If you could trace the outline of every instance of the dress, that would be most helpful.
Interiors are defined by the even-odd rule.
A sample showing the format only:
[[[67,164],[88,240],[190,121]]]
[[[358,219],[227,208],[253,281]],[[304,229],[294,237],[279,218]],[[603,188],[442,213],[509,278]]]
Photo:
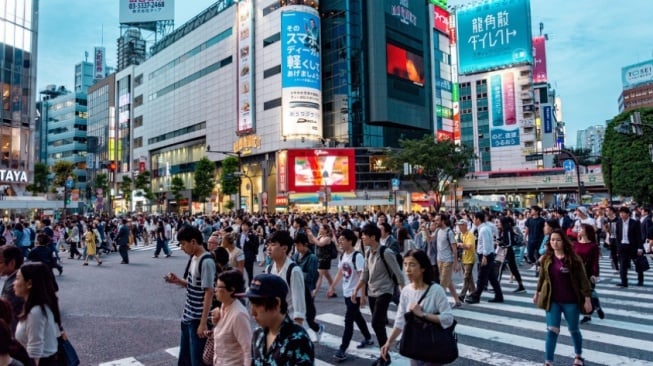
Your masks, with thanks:
[[[96,247],[95,234],[92,230],[88,230],[85,235],[84,237],[86,245],[86,255],[89,256],[95,256],[97,251]]]

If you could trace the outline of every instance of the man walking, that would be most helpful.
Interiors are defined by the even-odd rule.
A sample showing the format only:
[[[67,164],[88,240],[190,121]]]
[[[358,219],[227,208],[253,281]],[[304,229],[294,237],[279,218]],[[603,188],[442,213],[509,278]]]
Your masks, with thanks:
[[[493,237],[491,228],[485,221],[485,215],[481,212],[477,212],[474,217],[474,225],[477,227],[478,233],[477,254],[479,263],[476,290],[465,298],[465,302],[471,304],[479,303],[481,295],[489,281],[494,291],[494,298],[489,300],[489,302],[496,303],[503,303],[503,296],[494,263],[495,257]]]
[[[616,237],[618,245],[619,271],[621,282],[616,285],[623,288],[628,288],[628,269],[630,265],[630,261],[635,259],[639,256],[643,255],[643,243],[641,239],[641,230],[639,221],[630,217],[631,213],[628,207],[623,206],[619,208],[619,214],[620,218],[617,222],[616,229]],[[643,272],[637,272],[637,286],[643,286]]]
[[[204,249],[202,233],[197,228],[190,226],[185,226],[178,232],[178,238],[182,250],[190,256],[184,278],[180,278],[172,272],[164,277],[166,282],[173,283],[186,288],[186,299],[183,312],[181,326],[181,334],[178,366],[200,366],[204,365],[202,357],[207,335],[209,314],[212,302],[216,277],[216,267],[210,253]]]
[[[116,245],[118,245],[118,251],[122,258],[121,264],[129,264],[128,248],[129,242],[130,229],[127,223],[127,219],[122,219],[122,223],[119,228],[115,240]]]
[[[462,304],[459,298],[454,284],[452,280],[453,272],[459,272],[459,266],[457,252],[457,245],[453,231],[450,227],[448,215],[444,214],[438,214],[435,218],[437,229],[435,235],[438,256],[437,257],[437,262],[440,279],[440,284],[443,288],[448,290],[454,301],[454,308],[460,307]]]
[[[538,205],[532,206],[530,212],[532,216],[526,220],[524,235],[528,237],[527,252],[527,262],[531,264],[535,265],[538,257],[538,251],[544,237],[544,229],[545,219],[540,216],[541,210],[542,210]]]

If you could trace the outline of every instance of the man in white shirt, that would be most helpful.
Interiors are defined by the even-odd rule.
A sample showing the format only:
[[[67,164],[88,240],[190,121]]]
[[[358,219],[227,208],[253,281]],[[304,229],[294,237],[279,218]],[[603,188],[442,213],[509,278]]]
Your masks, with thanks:
[[[489,281],[494,291],[495,297],[488,302],[499,303],[503,303],[503,296],[502,292],[494,264],[495,256],[494,243],[491,229],[485,221],[485,215],[481,212],[477,212],[474,217],[474,224],[478,229],[478,240],[477,251],[479,266],[476,291],[466,297],[465,302],[471,304],[479,303],[481,295]]]

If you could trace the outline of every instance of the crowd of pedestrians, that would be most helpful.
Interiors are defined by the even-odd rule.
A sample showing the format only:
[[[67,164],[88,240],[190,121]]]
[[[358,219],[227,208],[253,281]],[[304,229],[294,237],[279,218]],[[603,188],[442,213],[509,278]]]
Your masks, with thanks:
[[[535,205],[522,213],[480,211],[476,212],[396,214],[392,217],[381,212],[328,214],[222,215],[187,217],[138,215],[118,218],[78,217],[53,225],[48,218],[37,222],[18,221],[0,226],[0,267],[2,298],[14,312],[9,321],[0,322],[0,336],[5,326],[17,346],[22,346],[31,359],[47,365],[52,354],[52,333],[55,340],[62,331],[56,300],[57,282],[54,273],[63,274],[61,255],[68,251],[67,265],[78,259],[86,267],[92,258],[100,266],[102,257],[116,251],[124,264],[130,264],[129,249],[139,245],[157,245],[152,260],[173,255],[170,246],[176,244],[189,258],[184,274],[167,273],[163,279],[186,290],[180,329],[179,365],[204,365],[208,348],[213,365],[310,365],[315,361],[314,343],[319,343],[326,327],[316,320],[315,297],[343,297],[344,331],[334,361],[346,361],[356,325],[363,338],[354,343],[358,349],[378,344],[380,352],[373,365],[381,366],[392,363],[390,349],[402,332],[406,312],[446,328],[452,325],[456,308],[483,302],[483,294],[491,291],[490,302],[503,303],[502,276],[506,271],[517,285],[513,293],[524,293],[523,276],[537,276],[538,284],[532,301],[545,311],[547,331],[544,358],[546,365],[551,365],[563,313],[574,345],[574,365],[583,365],[581,324],[591,321],[595,311],[602,320],[605,316],[595,288],[600,279],[598,262],[604,247],[621,279],[619,287],[628,288],[628,271],[632,263],[649,252],[653,237],[650,210],[613,207],[592,210],[582,206],[570,213],[560,209],[547,211]],[[47,324],[51,329],[38,329],[49,338],[36,347],[32,335],[34,322]],[[393,302],[398,308],[388,336],[388,311]],[[372,330],[368,326],[360,309],[369,305]],[[637,285],[644,285],[644,273],[636,265]],[[454,281],[454,273],[461,273],[462,287]],[[254,276],[255,265],[262,267],[263,275]],[[253,320],[261,327],[252,331],[249,321]],[[415,359],[413,365],[432,365]],[[329,272],[336,261],[335,278]],[[291,346],[296,352],[282,351]],[[313,342],[307,330],[313,331]]]

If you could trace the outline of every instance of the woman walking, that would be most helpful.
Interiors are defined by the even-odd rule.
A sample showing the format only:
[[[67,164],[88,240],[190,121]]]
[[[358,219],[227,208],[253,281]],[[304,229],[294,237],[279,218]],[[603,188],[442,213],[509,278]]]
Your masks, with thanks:
[[[228,266],[234,269],[238,269],[242,274],[244,270],[245,260],[245,256],[243,251],[239,248],[235,246],[235,242],[238,234],[234,232],[224,233],[221,242],[221,246],[225,248],[229,254],[229,259]]]
[[[403,270],[410,283],[402,289],[393,329],[387,341],[381,348],[381,358],[386,361],[390,361],[388,353],[395,341],[402,332],[405,322],[404,314],[411,311],[416,316],[433,323],[439,324],[445,329],[453,325],[454,319],[445,291],[440,285],[435,283],[431,265],[428,257],[422,250],[409,250],[404,257]],[[411,360],[411,366],[434,366],[438,364],[414,360]],[[426,293],[421,303],[418,301]]]
[[[507,265],[518,284],[518,287],[512,292],[517,293],[526,293],[516,260],[515,253],[513,248],[515,235],[513,229],[512,219],[504,216],[498,222],[499,235],[498,239],[500,247],[505,248],[506,252],[505,258],[503,262],[500,266],[499,275],[499,280],[500,282],[503,271]]]
[[[540,273],[533,301],[538,307],[546,311],[546,319],[547,331],[545,343],[545,366],[552,366],[563,312],[570,333],[575,354],[574,366],[584,366],[582,355],[582,337],[579,326],[579,318],[581,311],[588,314],[592,309],[590,284],[587,278],[582,260],[574,252],[571,243],[561,229],[555,229],[551,232],[546,251],[542,258]]]
[[[95,224],[90,224],[84,236],[85,249],[84,252],[85,256],[84,257],[84,261],[83,265],[88,267],[89,258],[93,258],[97,263],[98,266],[102,264],[102,262],[99,258],[99,256],[97,253],[97,238],[96,233]]]
[[[600,251],[598,243],[594,241],[597,236],[593,226],[588,224],[582,223],[578,235],[578,240],[574,243],[573,248],[574,252],[579,256],[584,264],[585,270],[592,289],[592,297],[593,307],[600,319],[604,319],[605,315],[600,306],[598,296],[594,290],[599,276],[599,263]],[[579,323],[583,324],[591,320],[591,313],[584,316]]]
[[[153,257],[157,259],[162,249],[166,257],[170,257],[171,253],[166,240],[165,235],[165,227],[163,221],[159,219],[155,233],[156,247]]]
[[[331,245],[335,242],[332,229],[329,224],[322,224],[320,227],[317,238],[315,238],[309,234],[309,238],[313,244],[315,244],[317,249],[318,265],[318,278],[315,289],[312,295],[315,297],[321,286],[323,278],[326,278],[328,283],[328,287],[331,287],[333,283],[333,279],[330,274],[331,263],[332,259],[331,254]],[[331,297],[335,297],[337,296],[334,292]]]
[[[58,300],[54,290],[51,271],[44,263],[25,263],[17,273],[14,288],[16,295],[23,297],[25,301],[23,310],[19,316],[19,320],[16,331],[16,338],[26,349],[30,358],[39,366],[53,366],[57,365],[56,355],[58,347],[57,339],[62,331]]]

